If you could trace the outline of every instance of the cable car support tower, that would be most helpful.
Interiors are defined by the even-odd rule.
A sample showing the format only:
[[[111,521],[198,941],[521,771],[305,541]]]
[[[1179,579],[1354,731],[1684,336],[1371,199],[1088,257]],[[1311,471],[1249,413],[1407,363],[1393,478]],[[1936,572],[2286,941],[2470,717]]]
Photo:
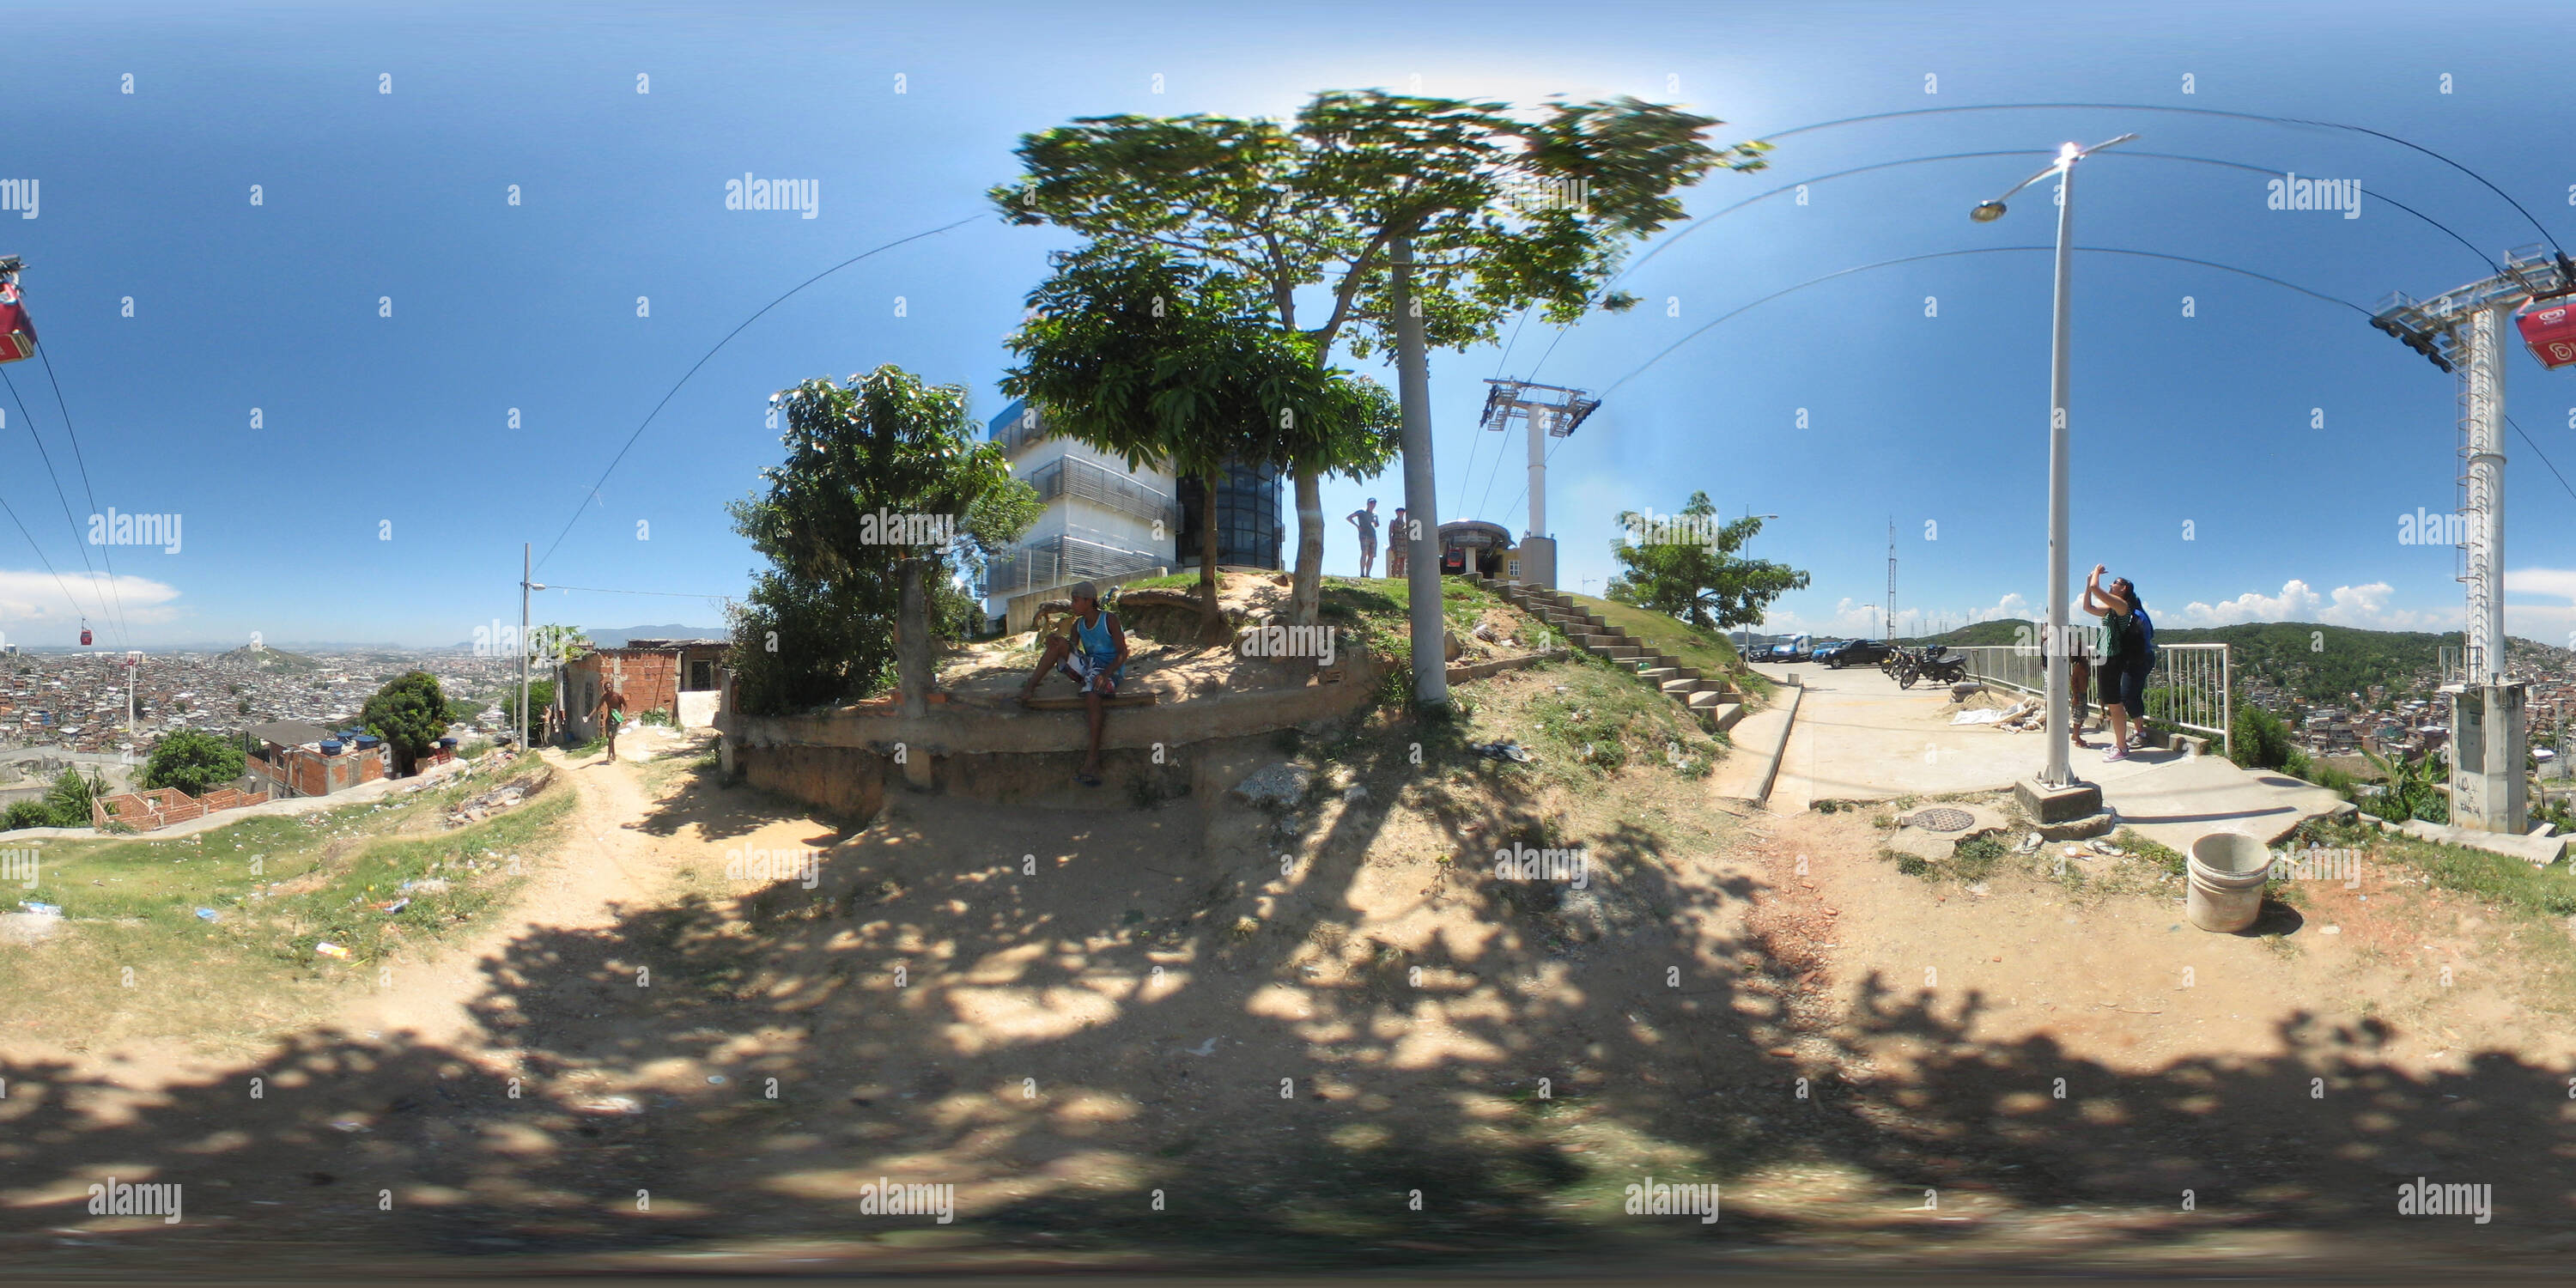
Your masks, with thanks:
[[[2506,317],[2528,304],[2546,305],[2576,294],[2576,265],[2565,254],[2536,246],[2508,252],[2503,272],[2420,301],[2396,292],[2383,301],[2371,323],[2458,378],[2459,469],[2456,498],[2465,527],[2457,578],[2467,586],[2463,673],[2442,685],[2453,697],[2450,809],[2453,825],[2519,835],[2526,830],[2524,683],[2511,678],[2504,645],[2502,559]],[[2519,319],[2533,353],[2546,367],[2576,364],[2566,342],[2544,336],[2544,308]],[[2566,309],[2554,310],[2563,327]]]
[[[1547,527],[1545,493],[1547,437],[1567,438],[1602,404],[1583,390],[1512,379],[1488,379],[1489,393],[1478,424],[1485,429],[1503,432],[1514,418],[1523,421],[1528,433],[1528,528],[1521,543],[1522,582],[1551,588],[1556,585],[1556,547]]]

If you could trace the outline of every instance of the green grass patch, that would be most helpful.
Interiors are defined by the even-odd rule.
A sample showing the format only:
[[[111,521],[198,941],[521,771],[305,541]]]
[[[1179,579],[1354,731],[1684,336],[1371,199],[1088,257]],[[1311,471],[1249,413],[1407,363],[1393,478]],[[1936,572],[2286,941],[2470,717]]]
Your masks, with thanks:
[[[2113,837],[2113,844],[2170,875],[2177,877],[2187,877],[2187,857],[2182,853],[2152,840],[2131,829],[2122,829]]]
[[[2484,902],[2550,918],[2576,917],[2576,876],[2565,862],[2541,868],[2514,857],[2381,831],[2370,822],[2348,819],[2320,818],[2303,825],[2285,844],[2302,848],[2308,845],[2367,850],[2374,859],[2401,863],[2428,877],[2432,888],[2466,894]]]
[[[1742,668],[1734,643],[1718,632],[1703,630],[1659,612],[1592,596],[1570,595],[1572,601],[1664,655],[1671,656],[1709,676],[1736,675],[1738,684],[1750,694],[1767,697],[1772,687],[1767,679]]]
[[[1493,735],[1514,737],[1539,755],[1542,767],[1571,787],[1587,787],[1633,763],[1661,765],[1686,777],[1705,777],[1725,750],[1725,740],[1705,733],[1670,700],[1603,662],[1585,656],[1531,670],[1543,687],[1526,702],[1516,727]]]
[[[125,1034],[189,1036],[223,1048],[294,1024],[332,981],[368,971],[406,946],[449,940],[510,896],[536,862],[559,843],[573,789],[559,784],[511,812],[452,832],[424,830],[458,801],[506,779],[506,771],[479,771],[433,792],[302,815],[252,817],[188,837],[42,841],[38,887],[8,897],[59,906],[65,920],[58,934],[33,944],[0,946],[0,1010],[17,1018],[32,1036],[97,1041]],[[313,949],[326,941],[348,949],[345,962],[319,957]],[[398,913],[382,907],[408,898]]]

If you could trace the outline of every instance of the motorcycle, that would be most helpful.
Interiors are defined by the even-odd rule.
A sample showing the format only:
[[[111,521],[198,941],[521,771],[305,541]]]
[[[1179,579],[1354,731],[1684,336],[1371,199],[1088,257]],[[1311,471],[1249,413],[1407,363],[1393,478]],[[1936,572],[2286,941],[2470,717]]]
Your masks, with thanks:
[[[1964,655],[1950,653],[1947,646],[1935,645],[1925,650],[1919,659],[1897,675],[1901,689],[1910,689],[1916,679],[1927,679],[1937,684],[1947,685],[1965,681],[1967,661]]]

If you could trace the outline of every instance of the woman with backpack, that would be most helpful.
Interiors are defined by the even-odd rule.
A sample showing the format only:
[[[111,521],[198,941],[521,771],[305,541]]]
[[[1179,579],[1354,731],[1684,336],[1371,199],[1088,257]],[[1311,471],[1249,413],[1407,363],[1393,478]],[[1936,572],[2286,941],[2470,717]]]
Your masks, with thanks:
[[[2113,744],[2103,755],[2106,762],[2125,760],[2129,754],[2132,722],[2143,723],[2145,690],[2154,662],[2153,626],[2132,582],[2124,577],[2113,579],[2107,590],[2100,582],[2107,568],[2097,563],[2087,580],[2082,610],[2103,616],[2102,652],[2095,669],[2099,682],[2099,692]]]

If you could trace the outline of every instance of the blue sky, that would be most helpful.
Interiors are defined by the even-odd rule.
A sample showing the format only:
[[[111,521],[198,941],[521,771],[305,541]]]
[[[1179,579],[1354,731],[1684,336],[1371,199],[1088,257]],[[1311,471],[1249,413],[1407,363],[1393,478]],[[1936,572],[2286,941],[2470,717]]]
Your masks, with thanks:
[[[973,388],[979,414],[998,410],[1003,339],[1061,235],[1001,224],[984,201],[1021,133],[1116,111],[1287,114],[1315,89],[1377,86],[1514,100],[1639,94],[1723,118],[1726,141],[1871,113],[1991,104],[2083,102],[2198,108],[2364,124],[2443,152],[2515,196],[2555,235],[2576,238],[2576,153],[2564,145],[2563,78],[2527,54],[2576,35],[2565,6],[2471,6],[2436,23],[2420,5],[1605,4],[1319,4],[1283,14],[1219,6],[113,5],[15,7],[0,177],[41,181],[39,218],[0,215],[79,437],[84,487],[40,363],[1,367],[0,489],[83,609],[0,520],[0,629],[12,643],[68,643],[85,612],[103,645],[380,640],[446,645],[514,617],[520,544],[534,542],[548,583],[702,596],[739,593],[755,560],[722,513],[778,455],[762,402],[777,387],[890,363]],[[1645,360],[1722,313],[1824,273],[1909,255],[2048,242],[2053,211],[2040,191],[1990,226],[1965,211],[2042,164],[2039,155],[1922,163],[1814,183],[1705,223],[1624,281],[1647,305],[1564,333],[1532,322],[1511,345],[1432,357],[1441,513],[1521,524],[1521,444],[1474,429],[1486,377],[1502,373],[1617,392],[1553,460],[1551,514],[1569,587],[1598,590],[1618,510],[1675,510],[1698,488],[1728,513],[1778,513],[1753,548],[1814,573],[1774,621],[1822,632],[1876,621],[1891,517],[1898,528],[1899,612],[1959,619],[2037,602],[2043,568],[2048,259],[2043,252],[1949,258],[1848,275],[1755,308],[1641,370]],[[2283,618],[2431,628],[2460,618],[2452,550],[2400,544],[2396,516],[2454,507],[2454,384],[2345,309],[2271,285],[2171,262],[2092,255],[2078,260],[2075,557],[2132,575],[2164,624]],[[1698,214],[1852,166],[2141,133],[2133,148],[2349,180],[2423,210],[2490,254],[2541,238],[2504,200],[2432,158],[2350,132],[2136,110],[2030,110],[1913,116],[1784,137],[1768,172],[1713,176],[1689,196]],[[2393,288],[2424,296],[2487,271],[2459,243],[2368,197],[2360,217],[2266,210],[2262,174],[2110,153],[2083,167],[2078,243],[2211,259],[2366,306]],[[2516,436],[2508,444],[2509,628],[2559,643],[2576,627],[2576,500]],[[2576,474],[2576,374],[2544,372],[2515,346],[2508,385],[2514,419]],[[972,222],[849,267],[773,310],[705,364],[592,498],[591,485],[682,371],[779,291],[865,249],[963,219]],[[603,626],[718,618],[709,600],[583,592],[541,598],[539,618]],[[724,210],[724,181],[744,174],[818,181],[818,216]],[[91,512],[181,515],[181,550],[75,542]],[[1326,486],[1328,515],[1402,494],[1394,475]],[[1334,523],[1327,570],[1354,571],[1352,533]],[[66,484],[60,501],[26,430],[30,415]],[[103,611],[82,557],[121,577]]]

